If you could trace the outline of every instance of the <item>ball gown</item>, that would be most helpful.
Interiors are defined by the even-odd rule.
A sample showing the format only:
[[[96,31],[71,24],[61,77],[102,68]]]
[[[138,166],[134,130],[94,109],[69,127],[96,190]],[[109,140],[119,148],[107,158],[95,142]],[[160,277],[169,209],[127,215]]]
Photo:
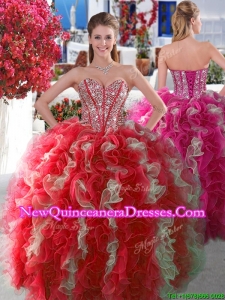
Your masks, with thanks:
[[[46,299],[121,300],[155,300],[164,299],[168,293],[184,289],[201,269],[204,262],[204,218],[192,218],[173,216],[177,207],[182,206],[187,210],[200,210],[199,198],[201,191],[199,180],[184,165],[179,153],[170,139],[164,140],[156,134],[132,121],[124,122],[123,108],[129,92],[128,84],[120,78],[104,88],[96,79],[86,78],[79,83],[79,93],[82,104],[82,121],[75,117],[58,124],[33,140],[28,147],[19,164],[17,169],[10,182],[2,217],[4,245],[1,249],[2,262],[6,273],[10,275],[12,283],[17,289],[24,287],[27,291],[26,299],[42,300]],[[83,215],[78,217],[69,215],[69,211],[121,212],[121,216],[109,214],[105,217]],[[154,215],[126,217],[123,213],[128,206],[130,211],[153,211]],[[54,217],[57,213],[57,208],[68,212],[59,218]],[[53,208],[52,215],[44,214]],[[159,216],[162,211],[169,214]]]
[[[165,138],[169,138],[173,141],[186,163],[194,174],[198,174],[204,192],[201,196],[201,201],[206,212],[206,223],[205,241],[211,239],[220,238],[225,240],[225,97],[215,92],[206,90],[207,69],[193,71],[171,70],[174,86],[174,92],[170,92],[167,87],[160,89],[158,93],[168,107],[168,112],[161,120],[154,130],[159,133]],[[128,119],[134,120],[138,123],[144,125],[146,124],[152,112],[152,108],[148,101],[144,98],[130,109]]]

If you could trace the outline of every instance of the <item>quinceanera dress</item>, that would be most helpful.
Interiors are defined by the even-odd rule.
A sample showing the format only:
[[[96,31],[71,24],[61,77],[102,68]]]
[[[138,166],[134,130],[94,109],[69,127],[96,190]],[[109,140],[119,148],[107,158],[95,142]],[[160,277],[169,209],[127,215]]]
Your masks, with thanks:
[[[206,91],[207,69],[193,71],[170,70],[173,78],[174,86],[174,92],[170,93],[168,88],[163,88],[157,92],[168,107],[167,113],[161,120],[154,130],[161,134],[165,138],[169,138],[173,141],[183,158],[194,174],[198,174],[204,191],[201,198],[206,214],[207,223],[205,237],[206,242],[210,238],[214,239],[218,237],[225,240],[225,97],[221,96],[217,93],[212,91]],[[131,108],[128,119],[134,120],[138,123],[144,125],[146,124],[152,112],[152,107],[146,99],[143,99]]]
[[[186,286],[201,269],[203,260],[204,230],[204,218],[173,217],[168,210],[174,213],[177,207],[182,206],[189,210],[199,209],[200,184],[183,164],[179,153],[169,139],[164,141],[156,134],[131,121],[124,123],[123,108],[129,92],[127,84],[120,78],[105,88],[93,79],[86,78],[79,85],[79,92],[82,103],[82,123],[76,118],[66,120],[35,139],[29,146],[19,166],[10,183],[3,217],[7,267],[5,271],[10,274],[13,284],[16,288],[24,287],[29,290],[26,299],[42,300],[46,299],[123,300],[162,300],[169,292],[178,291]],[[73,218],[68,212],[75,211],[120,211],[120,217],[90,217]],[[122,217],[126,206],[134,207],[129,212],[153,210],[155,217],[139,216]],[[57,207],[67,212],[57,220],[53,215],[58,215]],[[53,206],[52,215],[44,213]],[[157,217],[162,210],[168,211],[161,217]]]

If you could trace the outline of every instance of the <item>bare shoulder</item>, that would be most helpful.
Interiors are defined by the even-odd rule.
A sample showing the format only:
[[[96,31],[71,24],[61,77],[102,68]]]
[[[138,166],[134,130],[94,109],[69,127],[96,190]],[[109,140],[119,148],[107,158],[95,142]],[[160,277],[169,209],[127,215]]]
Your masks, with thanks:
[[[199,48],[200,46],[199,52],[200,52],[209,58],[210,58],[216,53],[214,52],[218,52],[217,48],[210,42],[209,41],[205,41],[203,42],[199,42]]]
[[[76,76],[79,74],[83,74],[85,72],[85,68],[87,67],[75,67],[68,72],[69,73],[72,75],[72,74]]]
[[[123,71],[121,72],[125,71],[126,72],[133,67],[134,68],[136,67],[132,65],[124,65],[119,63],[115,63],[115,67],[117,67],[119,71]]]
[[[202,49],[210,49],[211,47],[215,47],[208,41],[202,41],[204,42],[197,41],[199,45]]]
[[[143,85],[146,80],[147,83],[147,80],[145,78],[136,66],[132,65],[125,65],[124,68],[125,75],[123,76],[126,78],[126,82],[129,84],[130,88],[133,88],[135,86],[141,89],[141,85]]]
[[[209,59],[211,59],[218,64],[221,68],[225,69],[225,61],[223,53],[212,44],[209,42],[205,42],[205,48],[204,48],[209,57]]]
[[[132,86],[132,81],[135,75],[137,74],[138,70],[134,65],[123,65],[118,63],[118,64],[114,65],[118,68],[117,73],[119,78],[120,77],[124,79],[129,85],[130,86]]]
[[[120,64],[121,71],[125,73],[125,74],[129,74],[133,72],[133,71],[137,69],[136,66],[132,65],[122,65]]]
[[[172,48],[174,44],[172,43],[170,44],[169,44],[162,46],[160,52],[162,51],[166,51],[171,49]]]
[[[87,72],[88,67],[75,67],[66,74],[69,77],[67,78],[71,78],[72,83],[75,84],[79,83],[84,76],[85,78],[85,75]]]
[[[207,46],[207,47],[212,46],[211,42],[209,41],[204,41],[202,42],[198,41],[198,43],[204,47]]]
[[[162,55],[169,52],[173,49],[174,49],[175,45],[175,43],[171,43],[171,44],[164,45],[161,49],[159,53],[159,55]]]
[[[159,62],[162,63],[168,61],[166,60],[172,57],[176,54],[180,52],[181,48],[178,46],[180,45],[176,43],[178,42],[173,42],[175,43],[168,44],[163,46],[160,51],[159,54]]]
[[[203,42],[202,41],[202,45],[203,49],[205,49],[209,51],[217,50],[217,49],[211,42],[207,41]]]

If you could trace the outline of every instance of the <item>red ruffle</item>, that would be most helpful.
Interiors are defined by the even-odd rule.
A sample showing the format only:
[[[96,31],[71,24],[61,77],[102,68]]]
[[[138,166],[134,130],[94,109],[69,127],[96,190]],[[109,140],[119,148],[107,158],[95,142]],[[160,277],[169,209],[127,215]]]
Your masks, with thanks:
[[[10,182],[3,221],[4,232],[9,244],[8,258],[10,266],[6,271],[11,275],[13,284],[16,288],[25,287],[30,291],[26,299],[36,299],[65,300],[70,294],[72,299],[143,300],[149,299],[156,300],[162,299],[161,290],[177,291],[191,280],[193,268],[198,272],[201,262],[203,220],[174,217],[168,226],[165,219],[159,218],[115,218],[115,224],[110,224],[108,218],[85,218],[85,223],[75,218],[63,218],[60,222],[51,217],[43,218],[20,218],[19,206],[30,206],[34,209],[45,209],[53,205],[65,210],[70,206],[74,209],[82,210],[86,208],[122,210],[126,206],[133,206],[139,210],[174,210],[179,206],[184,206],[188,209],[199,209],[198,201],[190,201],[190,195],[198,197],[198,184],[188,170],[184,168],[179,155],[169,140],[165,141],[142,127],[131,122],[121,127],[116,132],[96,133],[87,125],[82,125],[74,118],[58,125],[33,141],[29,146],[16,173]],[[150,193],[152,180],[159,186],[165,186],[165,192],[156,200]],[[167,227],[169,229],[182,228],[170,234],[168,241],[162,230]],[[162,269],[162,263],[169,274],[175,273],[168,279]],[[141,246],[145,241],[151,242],[148,247]],[[175,183],[177,176],[184,184]],[[196,261],[200,264],[196,268]]]

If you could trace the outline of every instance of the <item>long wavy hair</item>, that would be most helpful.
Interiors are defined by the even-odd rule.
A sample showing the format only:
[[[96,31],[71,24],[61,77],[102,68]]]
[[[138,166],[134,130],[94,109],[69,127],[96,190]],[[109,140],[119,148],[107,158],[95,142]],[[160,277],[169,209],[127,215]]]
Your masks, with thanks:
[[[114,16],[110,14],[105,12],[101,12],[91,17],[88,24],[88,33],[90,37],[91,37],[93,29],[100,25],[105,26],[111,27],[113,29],[115,36],[116,37],[117,37],[119,30],[119,25],[117,20]],[[118,62],[119,61],[116,44],[114,44],[111,53],[111,58],[116,62]],[[94,52],[91,44],[89,44],[89,62],[91,63],[93,60],[94,56]]]
[[[183,39],[190,35],[191,25],[191,18],[192,18],[196,19],[200,12],[196,4],[191,1],[182,1],[177,5],[176,10],[173,15],[172,18],[172,23],[173,35],[172,42],[178,41]]]

